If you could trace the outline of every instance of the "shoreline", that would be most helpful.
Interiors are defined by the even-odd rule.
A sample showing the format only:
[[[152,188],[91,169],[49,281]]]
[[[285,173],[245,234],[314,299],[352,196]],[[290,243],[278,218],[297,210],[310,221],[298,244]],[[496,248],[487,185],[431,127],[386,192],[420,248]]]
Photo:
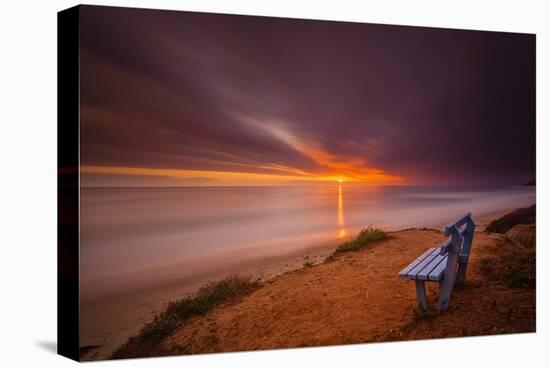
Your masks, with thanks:
[[[107,302],[101,307],[93,307],[94,312],[84,309],[81,321],[87,327],[81,328],[81,347],[95,347],[83,356],[83,360],[94,360],[108,358],[122,344],[130,337],[137,334],[143,325],[162,309],[167,302],[181,298],[196,291],[206,283],[220,279],[229,274],[237,274],[250,277],[264,284],[284,275],[305,268],[304,262],[309,262],[313,265],[321,263],[334,252],[340,242],[307,249],[298,250],[290,255],[273,256],[262,259],[257,259],[239,268],[239,271],[223,270],[197,280],[183,287],[176,287],[177,291],[171,286],[156,291],[156,299],[161,301],[151,301],[151,295],[137,290],[132,298],[138,299],[138,307],[134,304],[123,304],[125,297],[114,297],[111,302]],[[475,220],[477,225],[476,231],[483,231],[486,225],[496,218],[515,209],[515,207],[507,210],[486,214]],[[444,224],[429,226],[424,228],[440,231]],[[407,228],[388,232],[389,234],[408,230]],[[88,333],[82,333],[83,328]]]
[[[269,264],[257,264],[247,271],[242,272],[242,275],[248,275],[263,282],[288,272],[302,268],[304,261],[309,259],[314,264],[321,263],[332,254],[338,245],[338,243],[320,249],[310,249],[301,254],[297,254],[291,257],[285,257],[285,259],[278,261],[267,260]],[[486,226],[492,221],[516,209],[511,207],[510,209],[492,212],[482,216],[478,219],[474,218],[476,225],[476,231],[484,231]],[[446,223],[423,227],[424,228],[441,231]],[[410,229],[421,229],[416,227],[411,228],[405,228],[387,231],[388,234],[404,231]]]

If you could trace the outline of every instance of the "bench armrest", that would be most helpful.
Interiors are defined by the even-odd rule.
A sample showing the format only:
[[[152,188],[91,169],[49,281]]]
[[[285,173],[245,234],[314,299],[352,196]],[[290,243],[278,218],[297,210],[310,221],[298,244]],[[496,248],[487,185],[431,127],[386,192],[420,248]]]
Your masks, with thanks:
[[[452,237],[449,237],[441,246],[440,251],[440,255],[444,255],[448,252],[452,242]]]

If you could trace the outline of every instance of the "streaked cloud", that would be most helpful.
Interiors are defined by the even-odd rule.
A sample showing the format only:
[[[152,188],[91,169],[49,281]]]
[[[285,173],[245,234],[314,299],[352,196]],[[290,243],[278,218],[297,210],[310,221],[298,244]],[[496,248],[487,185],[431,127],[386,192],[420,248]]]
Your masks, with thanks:
[[[81,162],[93,177],[92,184],[121,182],[122,174],[137,181],[160,182],[165,176],[170,183],[197,184],[308,181],[338,179],[377,184],[461,183],[522,183],[535,175],[535,40],[529,35],[311,21],[84,6],[81,16]]]

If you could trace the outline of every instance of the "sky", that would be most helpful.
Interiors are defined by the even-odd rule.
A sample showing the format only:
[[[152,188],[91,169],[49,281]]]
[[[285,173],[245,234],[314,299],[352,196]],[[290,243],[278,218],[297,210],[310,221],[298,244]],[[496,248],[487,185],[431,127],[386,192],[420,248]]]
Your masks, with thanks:
[[[84,6],[80,15],[81,181],[88,186],[211,185],[280,185],[339,181],[375,185],[475,184],[521,184],[535,178],[535,35],[337,22]]]

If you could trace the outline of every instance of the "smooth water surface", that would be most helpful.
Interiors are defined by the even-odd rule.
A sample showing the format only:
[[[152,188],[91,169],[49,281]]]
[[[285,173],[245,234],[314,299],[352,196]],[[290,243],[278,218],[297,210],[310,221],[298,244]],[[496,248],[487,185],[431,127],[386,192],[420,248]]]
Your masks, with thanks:
[[[304,249],[337,244],[366,225],[374,225],[389,230],[411,227],[432,226],[442,224],[467,211],[471,211],[474,217],[531,204],[535,202],[535,189],[530,187],[371,187],[335,184],[330,186],[258,187],[115,188],[81,188],[81,297],[85,300],[140,287],[155,286],[191,278],[196,279],[216,269],[238,269],[239,264],[265,258],[288,255]]]

